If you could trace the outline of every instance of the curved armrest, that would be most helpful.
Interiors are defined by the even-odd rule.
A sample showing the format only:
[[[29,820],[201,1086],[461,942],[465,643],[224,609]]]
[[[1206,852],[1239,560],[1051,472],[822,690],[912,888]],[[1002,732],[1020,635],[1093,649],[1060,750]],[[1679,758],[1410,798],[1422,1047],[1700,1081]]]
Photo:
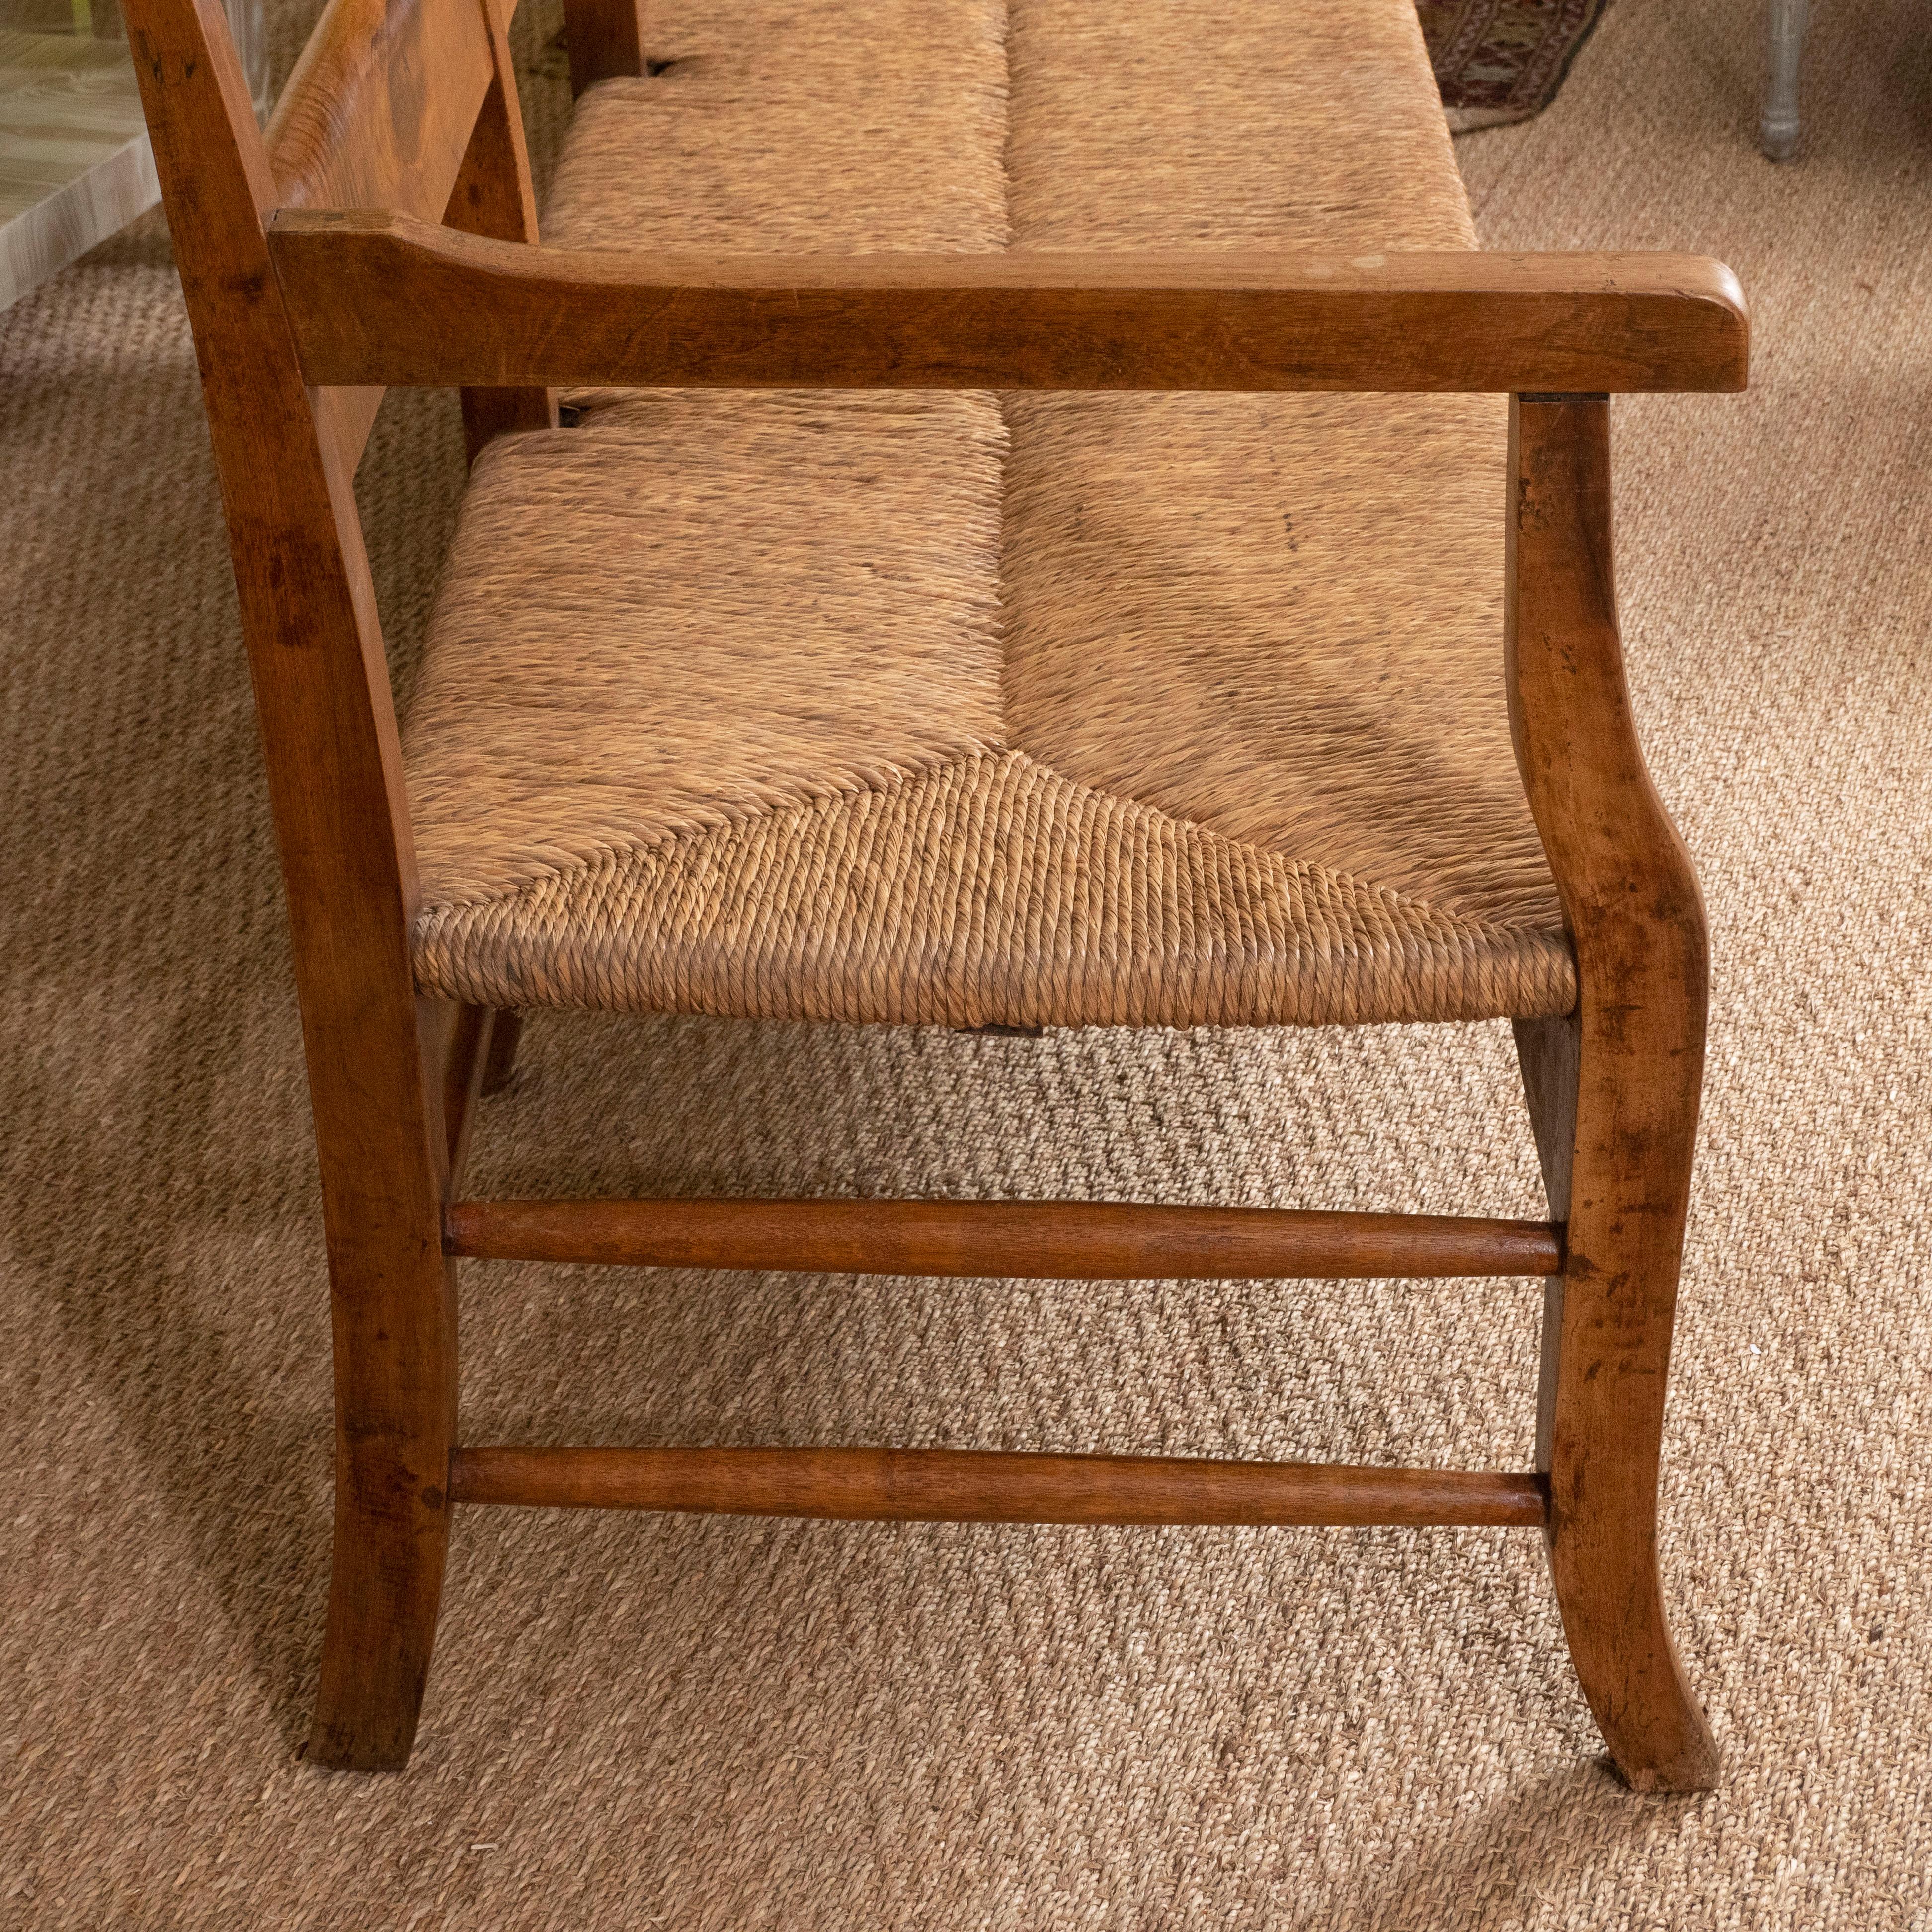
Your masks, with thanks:
[[[1208,251],[1159,256],[1024,254],[851,256],[652,256],[566,251],[483,238],[397,214],[280,209],[269,222],[268,248],[308,381],[315,385],[685,386],[1588,392],[1741,389],[1746,385],[1749,321],[1732,272],[1706,258],[1666,254],[1496,255],[1474,252],[1354,256]]]

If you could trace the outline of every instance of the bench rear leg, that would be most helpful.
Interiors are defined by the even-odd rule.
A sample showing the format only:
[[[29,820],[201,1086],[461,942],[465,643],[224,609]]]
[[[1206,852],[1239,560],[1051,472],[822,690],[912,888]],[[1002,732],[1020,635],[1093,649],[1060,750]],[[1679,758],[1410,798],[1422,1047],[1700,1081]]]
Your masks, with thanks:
[[[514,1075],[522,1029],[522,1014],[512,1010],[499,1009],[495,1012],[481,1090],[484,1096],[496,1094],[507,1087]]]
[[[643,0],[565,0],[566,31],[573,96],[580,96],[594,83],[608,78],[640,76],[644,71]]]

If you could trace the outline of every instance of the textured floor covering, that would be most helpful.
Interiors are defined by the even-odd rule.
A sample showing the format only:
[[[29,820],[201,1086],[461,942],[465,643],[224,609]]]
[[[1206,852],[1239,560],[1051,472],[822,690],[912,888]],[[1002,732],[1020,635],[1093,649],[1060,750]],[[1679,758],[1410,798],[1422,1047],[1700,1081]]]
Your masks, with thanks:
[[[1443,103],[1453,128],[1462,131],[1521,122],[1540,112],[1557,94],[1570,64],[1595,27],[1606,0],[1418,0],[1418,7]]]
[[[1666,1567],[1682,1645],[1730,1760],[1725,1788],[1697,1801],[1634,1802],[1597,1764],[1533,1540],[1520,1534],[855,1528],[476,1514],[460,1521],[422,1746],[401,1778],[320,1774],[296,1761],[321,1632],[328,1522],[325,1287],[285,943],[214,492],[178,297],[152,241],[122,244],[0,318],[1,820],[0,1341],[0,1923],[10,1927],[1872,1928],[1932,1926],[1932,1492],[1928,1484],[1928,896],[1932,370],[1932,23],[1912,0],[1840,0],[1813,30],[1805,160],[1775,172],[1752,151],[1760,21],[1755,5],[1619,0],[1548,115],[1461,149],[1490,245],[1689,245],[1732,260],[1756,302],[1759,384],[1750,398],[1620,404],[1622,553],[1635,676],[1658,772],[1702,865],[1716,938],[1716,1031],[1670,1430]],[[472,1268],[464,1302],[469,1421],[492,1437],[946,1442],[1509,1462],[1528,1454],[1534,1289],[1507,1286],[1106,1288],[662,1276]],[[1509,1211],[1534,1207],[1528,1144],[1502,1033],[991,1037],[539,1021],[518,1083],[485,1122],[484,1184],[1047,1191]],[[363,481],[404,676],[460,464],[452,412],[432,400],[385,423]]]

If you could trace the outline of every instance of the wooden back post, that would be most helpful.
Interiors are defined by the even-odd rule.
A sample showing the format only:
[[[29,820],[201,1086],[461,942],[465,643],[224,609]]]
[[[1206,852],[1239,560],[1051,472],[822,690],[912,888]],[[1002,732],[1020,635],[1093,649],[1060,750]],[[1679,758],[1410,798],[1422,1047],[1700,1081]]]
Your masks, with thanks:
[[[478,0],[332,0],[263,140],[223,18],[208,0],[130,0],[128,28],[204,382],[289,904],[332,1271],[338,1435],[334,1587],[314,1746],[326,1761],[372,1766],[400,1762],[409,1750],[432,1644],[448,1526],[447,1474],[455,1425],[454,1276],[440,1238],[450,1138],[442,1117],[443,1064],[453,1030],[416,1000],[407,937],[418,887],[391,692],[351,480],[381,389],[310,390],[266,248],[266,220],[278,206],[349,198],[436,216],[450,208],[476,232],[534,237],[526,166],[502,23]],[[530,412],[530,400],[481,398],[469,412],[472,429]]]

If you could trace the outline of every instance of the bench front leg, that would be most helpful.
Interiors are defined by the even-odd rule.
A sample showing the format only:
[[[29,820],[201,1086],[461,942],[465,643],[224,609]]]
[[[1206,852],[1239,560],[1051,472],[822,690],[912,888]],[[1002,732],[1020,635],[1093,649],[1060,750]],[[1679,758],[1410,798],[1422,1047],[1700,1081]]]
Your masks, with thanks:
[[[1636,735],[1618,632],[1612,572],[1607,398],[1600,396],[1521,397],[1512,402],[1506,640],[1512,725],[1520,767],[1576,950],[1580,1004],[1568,1018],[1517,1023],[1516,1040],[1553,1216],[1567,1223],[1564,1272],[1547,1283],[1538,1461],[1549,1483],[1548,1550],[1568,1644],[1585,1695],[1620,1773],[1638,1791],[1701,1790],[1716,1781],[1718,1754],[1672,1642],[1659,1582],[1656,1505],[1668,1366],[1702,1075],[1707,1006],[1707,940],[1702,901],[1689,856],[1650,782]]]

